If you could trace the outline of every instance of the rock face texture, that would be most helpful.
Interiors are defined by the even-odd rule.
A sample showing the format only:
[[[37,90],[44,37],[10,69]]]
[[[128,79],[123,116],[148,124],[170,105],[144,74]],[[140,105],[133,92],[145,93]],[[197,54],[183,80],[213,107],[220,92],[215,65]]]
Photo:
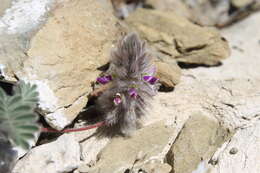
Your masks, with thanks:
[[[233,5],[238,8],[244,7],[254,2],[256,2],[256,0],[231,0],[232,5]]]
[[[157,77],[159,78],[160,82],[165,88],[169,88],[169,89],[173,88],[180,82],[181,74],[181,70],[177,64],[178,63],[174,63],[168,64],[164,62],[158,61],[157,63],[156,61],[157,71]]]
[[[16,35],[18,37],[22,36],[26,38],[33,35],[32,31],[33,32],[37,31],[40,27],[45,22],[47,18],[47,14],[55,5],[57,1],[47,0],[21,0],[17,1],[13,0],[12,3],[11,7],[7,9],[3,15],[0,20],[0,33],[4,33],[12,35]]]
[[[67,1],[57,6],[42,28],[36,34],[31,41],[29,50],[24,53],[20,51],[21,56],[11,55],[13,60],[4,58],[1,63],[7,64],[11,64],[12,69],[15,76],[21,79],[29,81],[37,84],[40,91],[40,107],[46,119],[51,126],[57,129],[62,129],[72,121],[87,103],[86,95],[91,91],[91,83],[100,73],[97,68],[107,63],[112,43],[119,38],[120,32],[116,19],[113,15],[111,9],[99,2],[91,1],[78,0],[76,1]]]
[[[155,0],[146,0],[146,4],[150,6],[154,9],[164,11],[168,11],[176,13],[177,15],[185,17],[189,19],[192,18],[192,14],[190,10],[186,4],[182,1],[178,0],[165,0],[161,1]]]
[[[137,165],[143,162],[147,159],[153,157],[155,159],[159,159],[160,154],[168,143],[172,133],[174,129],[173,127],[166,127],[162,121],[158,121],[160,122],[155,123],[137,131],[131,139],[131,141],[121,137],[112,139],[108,145],[99,153],[99,159],[94,169],[90,170],[89,173],[94,173],[98,171],[103,172],[111,172],[120,173]],[[156,137],[160,136],[160,140]],[[137,169],[141,169],[140,167]]]
[[[31,38],[18,33],[35,30],[29,27],[17,30],[15,26],[7,28],[8,33],[16,33],[11,35],[5,35],[1,38],[2,46],[2,50],[0,63],[4,65],[5,69],[6,79],[12,79],[19,78],[37,84],[40,94],[40,102],[39,106],[47,121],[53,128],[62,129],[72,121],[87,103],[87,96],[91,90],[91,84],[100,72],[96,69],[105,64],[108,60],[110,50],[113,42],[119,38],[121,29],[112,13],[112,8],[110,4],[93,1],[84,1],[78,0],[77,2],[67,1],[57,5],[55,9],[42,27],[29,42],[27,41]],[[183,19],[176,16],[169,21],[166,14],[154,12],[150,14],[152,22],[162,21],[162,23],[154,23],[142,24],[142,20],[145,20],[145,16],[148,11],[143,10],[137,20],[131,23],[131,16],[128,23],[135,26],[135,22],[139,22],[137,28],[142,36],[151,44],[155,54],[160,62],[158,62],[158,74],[163,85],[167,88],[173,88],[180,80],[181,72],[176,63],[175,58],[180,62],[194,63],[212,65],[218,64],[220,60],[228,56],[228,50],[227,43],[221,39],[217,33],[194,25]],[[166,27],[161,32],[158,27],[153,28],[149,26],[158,26],[162,24]],[[182,32],[184,27],[188,27],[192,32]],[[50,6],[48,1],[46,1],[46,6]],[[195,35],[200,35],[200,37],[195,37]],[[142,31],[142,28],[147,30]]]
[[[222,32],[230,42],[232,46],[232,53],[231,58],[225,61],[222,66],[208,68],[206,67],[201,67],[183,70],[183,75],[179,84],[175,87],[174,92],[166,93],[160,93],[155,99],[153,106],[147,125],[141,130],[144,134],[146,130],[153,133],[148,126],[164,119],[165,126],[171,126],[176,127],[164,148],[159,157],[144,157],[143,154],[135,154],[136,158],[152,161],[156,164],[159,158],[165,159],[166,154],[170,158],[167,163],[172,166],[172,170],[181,171],[185,173],[195,173],[208,172],[215,173],[220,172],[228,173],[240,169],[247,173],[257,173],[259,169],[257,162],[259,159],[259,139],[260,132],[258,128],[260,110],[258,105],[260,104],[259,89],[260,82],[259,77],[260,72],[258,67],[260,62],[255,60],[260,56],[254,52],[259,49],[258,36],[259,33],[256,26],[259,25],[260,13],[249,18],[237,26],[226,29]],[[113,139],[111,145],[107,145],[105,149],[96,157],[101,158],[90,168],[85,168],[85,173],[87,170],[96,171],[108,167],[112,164],[115,167],[112,172],[116,172],[121,169],[123,170],[132,165],[135,159],[131,159],[127,157],[116,159],[111,155],[104,157],[108,151],[115,152],[114,148],[120,148],[120,154],[129,151],[127,147],[126,149],[121,148],[123,140]],[[144,151],[147,145],[142,145],[145,141],[151,139],[133,137],[124,140],[129,146],[138,146],[132,151]],[[144,168],[139,160],[128,172],[135,172],[139,167]],[[237,38],[237,34],[241,32],[241,28],[243,28],[243,36]],[[119,164],[115,166],[117,162],[125,163],[123,167]],[[180,152],[184,147],[188,152]],[[161,128],[164,129],[164,126],[157,126],[157,129]],[[175,153],[176,158],[170,156]],[[77,172],[84,172],[83,168]],[[200,157],[204,157],[201,163]],[[160,141],[159,135],[156,135]],[[249,27],[248,23],[252,23]]]
[[[205,26],[213,26],[222,27],[233,23],[242,18],[251,14],[255,11],[260,9],[260,1],[258,0],[200,0],[165,0],[161,1],[153,0],[146,0],[147,4],[153,8],[158,10],[165,11],[170,11],[175,13],[180,16],[182,16],[197,24]]]
[[[189,23],[186,19],[173,15],[169,12],[138,10],[125,21],[140,34],[148,43],[157,59],[158,74],[163,84],[168,87],[174,87],[174,92],[160,92],[153,101],[141,128],[128,138],[118,137],[110,138],[99,134],[99,129],[62,135],[54,141],[35,147],[16,163],[14,173],[62,173],[66,172],[81,173],[178,173],[220,173],[240,172],[247,173],[259,173],[260,139],[260,100],[259,39],[260,13],[251,16],[247,19],[231,27],[220,31],[231,44],[231,57],[225,61],[220,61],[229,55],[229,49],[226,41],[214,30]],[[87,102],[86,96],[91,90],[91,84],[100,72],[96,69],[107,62],[111,46],[119,37],[121,28],[117,25],[117,21],[112,15],[111,8],[108,4],[104,6],[94,0],[70,0],[62,1],[49,16],[47,21],[43,17],[48,11],[50,0],[15,1],[16,5],[10,11],[14,12],[17,6],[21,6],[22,2],[28,5],[20,11],[24,12],[35,3],[39,5],[36,10],[29,11],[36,16],[28,21],[28,15],[22,15],[27,20],[21,20],[21,23],[14,22],[8,23],[12,17],[17,21],[21,16],[15,15],[11,17],[8,11],[0,21],[0,70],[4,77],[11,80],[18,78],[38,84],[41,102],[39,106],[50,124],[57,129],[62,128],[73,120],[77,114]],[[222,62],[221,66],[208,67],[204,66],[182,69],[177,66],[176,61],[189,64],[215,65]],[[42,19],[45,23],[29,42],[32,32]]]
[[[230,4],[229,0],[220,0],[216,1],[212,0],[204,0],[200,1],[194,0],[184,0],[185,5],[190,7],[190,11],[191,11],[193,18],[192,16],[191,20],[202,25],[212,26],[220,24],[227,22],[229,18],[229,14]]]
[[[31,150],[21,161],[17,163],[15,169],[12,171],[15,173],[21,173],[32,172],[45,173],[49,172],[50,173],[54,173],[69,172],[73,170],[79,166],[80,162],[80,146],[79,144],[74,137],[66,134],[62,136],[55,141],[47,144],[42,145],[36,148]]]
[[[260,158],[259,154],[260,152],[260,140],[259,142],[260,136],[260,123],[258,122],[249,127],[246,129],[240,129],[227,144],[224,149],[221,150],[219,155],[216,154],[215,158],[219,161],[217,165],[211,169],[211,173],[223,172],[225,173],[232,172],[237,172],[256,173],[260,171],[260,167],[258,163]]]
[[[0,16],[2,16],[3,15],[5,10],[9,8],[11,5],[12,0],[3,0],[1,1],[0,12]]]
[[[187,121],[179,134],[170,150],[167,155],[168,163],[173,166],[172,172],[176,173],[180,173],[191,172],[196,169],[200,162],[204,160],[209,160],[212,156],[223,143],[229,139],[232,135],[229,129],[222,126],[218,120],[212,117],[203,115],[203,113],[199,112],[193,114]]]
[[[171,59],[177,60],[179,62],[193,64],[216,65],[220,63],[220,61],[228,57],[230,53],[228,45],[225,39],[224,39],[215,31],[211,29],[205,28],[200,27],[191,23],[184,18],[178,16],[173,13],[169,12],[164,12],[152,10],[139,9],[131,15],[126,19],[127,24],[134,30],[138,31],[143,38],[147,40],[147,41],[155,51],[159,59],[166,62],[172,61]]]
[[[52,104],[48,111],[44,108],[47,114],[45,119],[54,127],[58,129],[62,128],[72,121],[85,105],[87,101],[86,96],[91,90],[91,83],[98,75],[97,68],[101,66],[107,62],[112,43],[117,38],[118,30],[116,23],[116,19],[113,17],[112,12],[102,6],[99,2],[94,1],[69,1],[63,4],[54,11],[52,17],[50,17],[45,25],[34,37],[31,41],[31,46],[28,52],[29,57],[24,63],[24,67],[21,76],[28,76],[28,80],[45,81],[52,91],[56,100],[49,100]],[[59,119],[64,119],[61,124]]]
[[[23,62],[26,58],[25,51],[26,47],[25,45],[27,41],[26,40],[23,36],[19,37],[15,35],[9,35],[2,33],[0,33],[0,42],[1,40],[0,49],[0,63],[2,67],[1,69],[2,73],[1,73],[3,77],[7,80],[15,80],[15,71],[21,70]]]

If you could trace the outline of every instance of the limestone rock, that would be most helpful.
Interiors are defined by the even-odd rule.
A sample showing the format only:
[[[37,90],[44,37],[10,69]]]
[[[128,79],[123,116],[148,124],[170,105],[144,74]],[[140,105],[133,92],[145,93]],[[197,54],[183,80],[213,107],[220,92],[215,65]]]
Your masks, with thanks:
[[[216,173],[220,172],[222,173],[235,172],[256,173],[260,171],[260,167],[259,163],[260,157],[260,123],[256,122],[253,126],[247,128],[238,130],[237,132],[231,140],[232,141],[228,142],[224,149],[222,148],[216,155],[212,158],[218,161],[217,166],[212,166],[210,173]],[[237,152],[235,153],[231,153],[232,149],[236,148]]]
[[[12,35],[23,36],[28,38],[35,34],[35,33],[42,25],[46,20],[48,15],[47,15],[49,11],[53,9],[57,1],[49,0],[18,0],[20,1],[13,0],[12,3],[11,7],[7,9],[2,17],[1,16],[0,23],[0,32],[6,33]]]
[[[24,60],[27,58],[24,52],[25,52],[26,47],[25,49],[26,39],[23,37],[18,37],[14,35],[9,35],[1,33],[0,34],[0,63],[2,67],[2,69],[1,69],[3,77],[7,80],[11,81],[15,81],[15,74],[17,71],[22,69],[22,65]]]
[[[224,128],[234,129],[239,129],[239,133],[237,132],[231,140],[233,139],[241,144],[232,143],[225,152],[227,160],[217,153],[219,149],[211,145],[205,147],[208,148],[215,148],[217,152],[207,153],[204,155],[213,155],[220,156],[212,160],[215,163],[220,162],[221,171],[225,171],[225,163],[233,163],[227,168],[227,172],[231,172],[230,170],[238,165],[240,169],[244,165],[248,165],[242,170],[247,173],[258,172],[259,166],[254,162],[258,159],[259,152],[256,147],[257,142],[255,140],[258,132],[255,123],[259,122],[260,100],[259,94],[260,92],[259,68],[260,64],[258,51],[259,47],[258,41],[260,32],[258,30],[260,14],[257,14],[250,17],[243,22],[226,29],[222,32],[230,42],[232,46],[232,56],[224,62],[222,66],[208,68],[204,67],[200,67],[191,69],[183,69],[181,81],[175,88],[174,92],[166,93],[160,93],[154,98],[153,109],[147,115],[150,124],[167,118],[172,123],[173,127],[181,126],[177,129],[172,130],[171,141],[169,148],[175,140],[177,135],[181,132],[182,124],[195,112],[202,112],[206,118],[205,121],[216,127],[219,125]],[[207,169],[210,165],[205,159],[202,164],[199,159],[198,165],[192,165],[194,173],[200,173]],[[251,142],[250,149],[247,153],[242,143],[248,146],[246,142],[247,138]],[[110,157],[118,154],[104,155],[100,154],[102,160],[109,160]],[[237,154],[229,155],[230,149],[234,147],[238,149]],[[250,154],[247,161],[245,156],[241,152]],[[143,131],[150,131],[150,128],[143,127]],[[227,141],[220,147],[225,149]],[[113,164],[117,163],[117,159],[111,160]],[[121,154],[125,153],[123,149],[119,148]],[[129,167],[127,164],[123,164],[125,169]],[[218,172],[218,163],[214,167]],[[115,140],[113,140],[113,146],[117,145]],[[250,131],[246,131],[249,127],[253,127]],[[121,146],[120,141],[118,139],[118,146]],[[126,143],[131,140],[132,139],[126,139]],[[222,161],[217,158],[224,158]],[[130,141],[128,147],[132,145]],[[134,161],[130,161],[131,166]],[[105,151],[110,149],[106,147]],[[236,37],[239,33],[240,37]],[[189,155],[196,154],[195,152]],[[200,124],[208,126],[207,124]],[[242,133],[244,135],[237,135]],[[168,152],[167,148],[165,151]]]
[[[172,168],[169,164],[165,163],[161,163],[157,161],[153,160],[152,160],[140,166],[135,166],[132,168],[127,169],[123,172],[136,173],[170,173],[172,169]],[[78,170],[74,171],[74,173],[90,173],[88,172],[94,173],[98,173],[98,170],[94,168],[92,168],[86,165],[82,165]]]
[[[218,1],[212,0],[200,0],[202,1],[194,0],[184,0],[185,5],[187,5],[190,9],[190,13],[192,14],[193,18],[191,18],[192,21],[201,25],[208,26],[213,26],[215,25],[224,23],[228,21],[229,19],[230,0],[216,0]]]
[[[150,125],[139,130],[130,138],[125,138],[119,137],[111,139],[110,143],[103,149],[99,155],[99,158],[96,164],[88,173],[93,173],[98,170],[98,171],[102,172],[119,173],[123,172],[126,170],[136,166],[140,169],[140,165],[143,165],[145,160],[154,159],[161,159],[159,156],[164,149],[167,145],[170,140],[174,127],[169,126],[165,126],[165,121],[160,121]]]
[[[256,164],[259,156],[258,138],[259,134],[259,125],[260,99],[259,95],[260,91],[259,68],[260,64],[258,51],[259,47],[259,24],[260,13],[252,16],[240,23],[224,30],[223,33],[231,43],[232,47],[232,56],[220,66],[211,68],[201,67],[190,69],[183,69],[181,81],[175,88],[174,92],[166,93],[159,93],[154,99],[153,108],[147,115],[149,116],[147,126],[140,130],[130,139],[114,138],[97,157],[97,162],[91,165],[91,169],[85,167],[85,171],[95,171],[95,168],[103,168],[120,164],[122,157],[127,159],[122,165],[123,172],[132,165],[136,157],[145,161],[140,161],[135,164],[134,169],[143,168],[147,162],[157,160],[158,157],[146,157],[146,148],[152,145],[145,143],[155,139],[161,140],[160,135],[152,135],[158,130],[164,126],[155,125],[158,121],[167,119],[166,123],[171,123],[174,129],[171,132],[170,142],[164,143],[164,148],[160,155],[159,160],[163,161],[167,152],[173,143],[179,143],[181,137],[187,129],[182,132],[183,123],[192,115],[196,116],[188,120],[187,124],[193,125],[194,130],[199,133],[198,137],[203,138],[203,143],[206,148],[198,148],[201,153],[204,153],[204,157],[213,156],[209,164],[207,160],[195,162],[199,165],[192,163],[193,173],[198,173],[215,171],[211,173],[220,172],[231,172],[240,168],[246,173],[259,173],[259,164]],[[219,143],[222,133],[212,133],[213,138],[219,136],[215,142],[216,145],[207,145],[204,143],[208,137],[203,135],[218,130],[226,133],[226,127],[233,131],[233,129],[237,129],[237,131],[230,141],[225,142],[221,147]],[[193,122],[199,117],[204,116],[199,120],[206,123],[195,126]],[[200,128],[213,127],[207,133],[203,132],[198,132]],[[237,148],[237,154],[230,154],[231,148]],[[145,148],[144,153],[136,151],[138,147]],[[197,144],[198,140],[195,138],[194,145],[198,147],[203,147]],[[193,143],[186,150],[192,150]],[[178,162],[177,167],[181,167],[183,163]],[[151,130],[151,126],[160,127],[155,129]],[[193,114],[200,111],[201,115]],[[190,156],[197,155],[194,151]],[[93,142],[93,146],[100,144]],[[88,149],[94,151],[95,147]],[[211,164],[215,164],[213,168],[211,168]],[[164,140],[165,131],[162,137]],[[84,163],[85,166],[90,163]],[[240,37],[236,37],[239,33]],[[86,139],[90,138],[86,135]],[[219,149],[215,148],[219,145]]]
[[[260,0],[180,0],[182,1],[176,0],[164,0],[160,1],[154,0],[147,0],[147,4],[152,7],[158,10],[165,11],[170,11],[175,13],[188,19],[194,23],[205,26],[211,26],[224,27],[244,18],[255,11],[259,10],[259,6]]]
[[[8,9],[11,5],[12,0],[1,0],[0,12],[0,16],[2,16],[5,10]]]
[[[231,0],[232,5],[233,5],[237,8],[241,8],[246,6],[254,2],[256,0]]]
[[[51,126],[57,129],[62,129],[72,121],[87,103],[87,96],[91,89],[91,82],[95,80],[99,73],[97,68],[101,66],[107,62],[112,44],[119,34],[120,30],[117,24],[117,21],[113,15],[111,9],[101,3],[94,0],[79,0],[75,1],[66,1],[59,5],[52,13],[45,24],[36,34],[31,41],[30,48],[27,52],[28,57],[23,61],[21,70],[14,72],[20,78],[37,84],[40,91],[40,107],[45,115],[45,118]]]
[[[166,64],[168,63],[158,61],[157,63],[156,61],[157,71],[157,76],[160,80],[160,82],[164,87],[168,88],[172,88],[177,84],[179,83],[181,75],[181,70],[177,64],[177,63],[174,65]]]
[[[190,119],[185,123],[184,127],[179,134],[168,154],[167,158],[169,163],[173,166],[173,173],[190,173],[196,169],[197,165],[199,165],[200,161],[205,160],[209,160],[210,158],[221,145],[230,138],[230,134],[229,129],[220,125],[220,122],[212,117],[208,117],[200,113],[192,115]]]
[[[12,1],[12,4],[10,8],[8,8],[0,19],[0,61],[1,71],[5,79],[11,81],[17,81],[17,72],[23,68],[23,61],[29,57],[25,56],[29,46],[29,40],[46,20],[47,13],[54,7],[55,1],[49,0],[40,0],[42,1],[34,0],[21,0],[17,1]],[[3,4],[8,3],[9,2],[5,0],[1,1],[1,8]]]
[[[140,168],[136,169],[137,170],[136,173],[170,173],[172,169],[173,168],[169,165],[165,163],[151,162],[149,163],[147,163]]]
[[[211,26],[224,27],[239,21],[244,18],[258,10],[259,10],[259,5],[260,1],[258,0],[204,0],[183,0],[184,6],[188,7],[189,8],[189,12],[192,16],[188,19],[195,23],[205,26]]]
[[[146,39],[151,46],[154,51],[155,49],[156,56],[161,60],[166,62],[169,59],[175,59],[179,62],[195,64],[215,65],[220,63],[220,61],[228,57],[230,53],[227,41],[218,33],[212,29],[207,28],[198,26],[191,23],[184,18],[175,15],[174,13],[151,10],[140,9],[131,15],[126,19],[127,24],[134,30],[137,30],[144,39]]]
[[[253,4],[253,9],[257,11],[258,10],[260,9],[260,0],[256,0],[254,6]]]
[[[164,11],[170,11],[175,13],[180,16],[182,16],[186,18],[195,23],[202,25],[212,26],[220,22],[228,20],[229,0],[220,0],[216,1],[212,0],[167,0],[160,1],[154,0],[148,0],[147,3],[153,7],[153,8]]]
[[[13,173],[24,173],[28,172],[47,173],[54,173],[69,172],[73,170],[79,166],[80,162],[80,146],[78,142],[77,143],[76,138],[71,135],[66,134],[60,137],[56,141],[38,146],[30,151],[27,155],[20,160],[18,162],[15,167],[13,171]]]
[[[257,13],[250,16],[246,19],[230,27],[223,30],[222,32],[230,42],[232,46],[232,56],[221,69],[212,69],[210,73],[218,74],[219,72],[223,75],[216,75],[214,78],[219,80],[225,78],[228,82],[228,80],[232,83],[224,88],[237,98],[230,99],[237,102],[233,102],[236,110],[235,115],[239,117],[241,125],[229,142],[228,142],[215,153],[213,157],[213,160],[217,161],[217,164],[212,166],[210,173],[214,173],[219,172],[224,173],[233,172],[256,173],[260,171],[260,166],[258,163],[260,159],[260,145],[259,141],[260,135],[260,121],[259,114],[260,110],[258,106],[260,102],[259,93],[260,90],[256,86],[260,84],[259,77],[260,72],[258,66],[260,65],[260,61],[253,61],[257,58],[259,58],[259,54],[256,53],[259,48],[259,44],[258,41],[260,36],[260,32],[257,28],[260,23],[260,13]],[[236,82],[237,78],[248,79],[248,82]],[[229,154],[233,148],[236,148],[237,152],[236,154]],[[192,73],[198,76],[203,73],[201,68],[198,73]],[[229,121],[236,118],[228,117]],[[245,97],[242,101],[238,97]]]
[[[162,1],[154,0],[147,0],[146,3],[148,5],[157,10],[166,11],[170,11],[176,13],[177,15],[185,17],[189,19],[193,17],[192,16],[191,12],[185,3],[182,2],[184,1],[176,0],[160,0]]]
[[[81,159],[84,163],[85,164],[90,165],[98,160],[98,155],[103,148],[109,143],[109,138],[107,137],[103,137],[101,138],[97,135],[95,135],[96,131],[95,129],[92,134],[91,132],[90,135],[86,130],[85,132],[81,132],[81,134],[76,134],[74,135],[78,137],[80,136],[83,138],[78,142],[80,142],[81,150]]]

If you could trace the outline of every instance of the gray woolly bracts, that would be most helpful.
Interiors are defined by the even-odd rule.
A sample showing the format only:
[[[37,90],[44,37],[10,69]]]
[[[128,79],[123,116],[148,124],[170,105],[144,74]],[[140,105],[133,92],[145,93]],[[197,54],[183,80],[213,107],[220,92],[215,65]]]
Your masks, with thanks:
[[[102,84],[109,84],[110,88],[104,91],[97,100],[97,109],[102,113],[106,126],[116,126],[121,133],[128,136],[132,131],[137,129],[141,117],[145,115],[146,110],[149,106],[149,103],[153,96],[157,95],[158,85],[158,79],[154,77],[156,69],[152,61],[152,57],[148,52],[145,43],[141,41],[136,33],[131,33],[122,38],[118,43],[117,47],[111,53],[110,65],[106,76],[100,77],[96,80]]]

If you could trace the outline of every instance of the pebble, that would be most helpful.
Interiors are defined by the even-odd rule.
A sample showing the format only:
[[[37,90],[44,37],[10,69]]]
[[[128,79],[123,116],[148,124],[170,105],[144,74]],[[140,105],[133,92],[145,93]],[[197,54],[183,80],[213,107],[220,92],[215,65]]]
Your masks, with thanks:
[[[236,154],[238,151],[238,149],[234,147],[230,149],[229,153],[232,154]]]

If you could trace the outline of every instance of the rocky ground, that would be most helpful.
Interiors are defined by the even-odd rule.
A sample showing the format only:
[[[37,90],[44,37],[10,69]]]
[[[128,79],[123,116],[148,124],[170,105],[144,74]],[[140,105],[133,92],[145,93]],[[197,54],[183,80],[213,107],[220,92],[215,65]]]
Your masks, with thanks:
[[[260,0],[163,0],[163,4],[159,1],[155,0],[147,0],[146,2],[149,7],[157,9],[163,11],[175,11],[176,14],[183,16],[187,18],[191,21],[200,25],[207,26],[214,26],[222,28],[236,22],[245,17],[251,14],[255,11],[259,10],[260,6]]]
[[[23,157],[18,161],[14,169],[14,173],[156,173],[260,173],[260,167],[260,67],[259,53],[260,47],[260,13],[258,12],[231,26],[218,30],[193,24],[183,17],[174,14],[170,11],[139,9],[122,22],[115,18],[110,4],[94,0],[60,1],[56,4],[49,0],[13,1],[11,8],[9,1],[5,1],[6,7],[0,10],[0,62],[1,74],[8,80],[13,81],[21,79],[37,84],[40,95],[40,112],[50,126],[57,129],[61,129],[72,122],[85,106],[88,101],[87,95],[92,91],[92,83],[102,71],[96,70],[108,62],[109,52],[123,32],[136,31],[147,42],[158,68],[158,75],[163,85],[162,91],[154,99],[151,110],[147,114],[143,127],[137,131],[130,138],[99,136],[96,129],[74,133],[64,134],[41,145],[34,147]]]

